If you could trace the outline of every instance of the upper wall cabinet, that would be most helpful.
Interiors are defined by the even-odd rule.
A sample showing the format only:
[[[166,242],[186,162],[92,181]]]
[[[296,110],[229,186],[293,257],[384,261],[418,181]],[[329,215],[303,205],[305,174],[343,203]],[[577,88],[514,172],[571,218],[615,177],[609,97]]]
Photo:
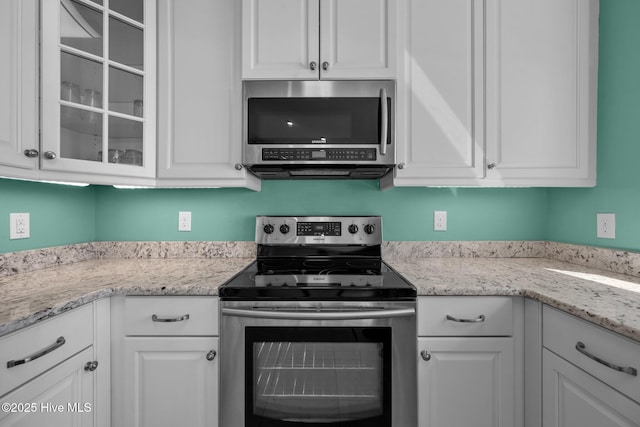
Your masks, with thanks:
[[[0,176],[16,176],[24,178],[34,178],[37,172],[39,151],[38,128],[38,0],[5,0],[0,2],[0,56],[4,59],[0,63]]]
[[[113,0],[106,2],[99,0],[42,1],[42,84],[41,88],[42,116],[42,169],[47,171],[80,173],[88,176],[107,175],[122,177],[144,177],[155,178],[155,154],[156,26],[156,0]]]
[[[202,186],[247,187],[257,190],[261,187],[259,180],[241,167],[242,144],[241,118],[242,104],[240,67],[240,3],[232,0],[159,0],[158,5],[159,26],[158,87],[158,186]]]
[[[397,0],[242,0],[242,79],[295,79],[306,80],[329,79],[391,79],[396,78]]]
[[[567,0],[559,3],[553,0],[466,0],[453,2],[445,0],[407,0],[402,11],[404,54],[398,86],[398,164],[393,185],[546,186],[595,186],[598,0]]]

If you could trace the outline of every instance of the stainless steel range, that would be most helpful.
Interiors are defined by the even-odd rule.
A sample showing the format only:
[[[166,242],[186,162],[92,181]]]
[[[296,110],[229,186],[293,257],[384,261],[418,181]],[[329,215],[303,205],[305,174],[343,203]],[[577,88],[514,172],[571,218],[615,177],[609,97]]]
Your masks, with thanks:
[[[221,425],[228,427],[340,426],[345,427],[416,427],[416,330],[415,309],[416,289],[384,262],[381,255],[382,221],[380,217],[273,217],[261,216],[256,219],[257,260],[221,287],[219,292],[222,303],[221,368]]]

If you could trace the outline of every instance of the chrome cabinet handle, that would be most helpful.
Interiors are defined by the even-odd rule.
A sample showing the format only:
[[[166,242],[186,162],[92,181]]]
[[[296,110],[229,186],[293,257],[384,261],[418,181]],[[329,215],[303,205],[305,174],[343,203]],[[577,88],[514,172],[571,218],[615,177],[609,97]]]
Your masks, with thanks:
[[[388,117],[387,96],[385,88],[381,88],[380,91],[381,113],[380,136],[380,155],[386,155],[387,150],[388,128]]]
[[[322,63],[322,68],[325,72],[326,71],[328,70],[330,66],[329,62],[326,61]]]
[[[406,167],[405,163],[400,163],[397,165],[398,169],[404,169]]]
[[[28,149],[24,150],[24,155],[29,158],[35,158],[39,156],[39,151],[35,149]]]
[[[98,362],[96,361],[90,361],[85,364],[84,369],[87,372],[92,372],[96,370],[98,366]]]
[[[309,66],[310,70],[315,71],[317,68],[317,63],[315,61],[311,61],[313,62],[310,62]]]
[[[431,354],[427,350],[423,350],[420,352],[421,358],[425,361],[429,361],[431,358]]]
[[[415,308],[395,309],[370,311],[366,310],[358,311],[315,311],[309,312],[288,310],[272,311],[268,310],[233,308],[222,308],[222,315],[230,316],[269,319],[283,319],[306,320],[330,320],[363,319],[373,319],[415,316]]]
[[[494,163],[489,163],[487,166],[488,169],[491,170],[495,169],[496,168],[496,164]]]
[[[44,154],[44,158],[48,160],[53,160],[57,158],[57,156],[55,152],[50,151],[46,151]]]
[[[64,345],[66,341],[64,337],[60,336],[55,343],[46,348],[26,357],[22,359],[16,360],[11,360],[7,362],[7,368],[12,368],[12,367],[28,363],[33,361],[59,348]]]
[[[623,372],[633,376],[637,376],[637,369],[632,367],[622,367],[606,361],[588,352],[586,348],[585,344],[579,341],[577,342],[575,347],[577,351],[591,359],[609,368],[619,372]]]
[[[454,322],[463,323],[481,323],[485,321],[485,316],[481,315],[474,319],[470,319],[458,318],[448,315],[447,314],[446,319]]]
[[[238,163],[234,165],[234,168],[239,171],[243,169],[243,168],[242,164]]]
[[[178,322],[187,320],[191,317],[190,316],[189,314],[185,314],[185,315],[173,318],[161,318],[154,314],[152,316],[152,321],[155,322]]]
[[[207,353],[206,358],[209,361],[213,361],[215,358],[217,354],[218,353],[214,350],[212,350]]]

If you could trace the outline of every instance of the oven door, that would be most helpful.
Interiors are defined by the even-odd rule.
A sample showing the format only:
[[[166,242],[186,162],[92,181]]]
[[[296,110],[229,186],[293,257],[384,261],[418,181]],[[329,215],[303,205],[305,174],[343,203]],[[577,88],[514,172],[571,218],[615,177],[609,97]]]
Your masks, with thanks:
[[[414,302],[396,303],[361,303],[223,302],[221,345],[221,425],[232,427],[338,426],[343,427],[375,427],[414,426],[416,421],[415,380],[415,306]]]

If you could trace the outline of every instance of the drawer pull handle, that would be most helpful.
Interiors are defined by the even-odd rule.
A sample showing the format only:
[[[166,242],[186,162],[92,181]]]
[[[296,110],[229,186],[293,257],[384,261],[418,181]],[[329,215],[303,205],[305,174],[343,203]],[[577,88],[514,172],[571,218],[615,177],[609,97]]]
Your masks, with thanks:
[[[481,315],[474,319],[468,319],[458,318],[448,315],[447,314],[446,319],[454,322],[463,323],[481,323],[485,321],[485,316]]]
[[[632,367],[621,367],[601,359],[598,357],[588,352],[584,343],[578,341],[575,347],[577,351],[595,361],[609,368],[617,371],[626,373],[633,376],[637,376],[637,369]]]
[[[64,345],[66,341],[64,337],[60,336],[55,343],[48,347],[35,353],[24,358],[19,360],[11,360],[7,362],[7,368],[11,368],[15,366],[21,365],[35,360],[59,348]]]
[[[185,314],[185,315],[173,318],[162,318],[158,317],[155,313],[152,316],[152,321],[155,322],[179,322],[187,320],[191,317],[190,316],[189,314]]]
[[[421,357],[424,361],[428,361],[431,359],[431,355],[429,351],[425,350],[422,350],[420,353]]]

